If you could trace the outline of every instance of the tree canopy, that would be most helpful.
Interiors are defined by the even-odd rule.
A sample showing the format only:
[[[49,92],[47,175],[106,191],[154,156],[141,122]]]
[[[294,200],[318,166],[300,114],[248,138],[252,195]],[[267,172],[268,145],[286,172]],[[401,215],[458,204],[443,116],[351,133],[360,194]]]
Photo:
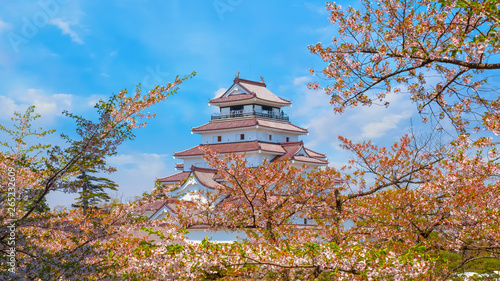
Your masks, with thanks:
[[[333,80],[333,84],[324,87],[327,94],[331,95],[331,102],[337,112],[343,112],[346,108],[361,105],[370,105],[375,102],[388,105],[386,96],[404,92],[409,94],[409,98],[417,104],[417,108],[426,122],[429,117],[438,119],[448,118],[461,133],[479,126],[499,134],[498,109],[499,102],[496,70],[500,69],[500,64],[497,60],[500,47],[498,30],[500,25],[498,3],[488,0],[479,1],[389,0],[375,2],[362,0],[363,9],[345,8],[333,3],[327,3],[327,8],[330,12],[330,22],[338,26],[338,35],[332,39],[333,46],[325,46],[322,42],[309,47],[311,52],[320,56],[329,65],[320,71],[311,69],[311,73]],[[310,87],[319,89],[320,83],[312,83]]]
[[[75,199],[76,203],[72,204],[72,207],[79,207],[83,208],[84,214],[89,208],[93,209],[98,208],[97,204],[101,202],[108,202],[111,198],[105,189],[115,190],[116,192],[118,186],[115,182],[107,178],[103,177],[97,177],[92,175],[88,175],[84,169],[77,177],[78,180],[83,182],[81,185],[81,191],[77,192],[81,195]]]

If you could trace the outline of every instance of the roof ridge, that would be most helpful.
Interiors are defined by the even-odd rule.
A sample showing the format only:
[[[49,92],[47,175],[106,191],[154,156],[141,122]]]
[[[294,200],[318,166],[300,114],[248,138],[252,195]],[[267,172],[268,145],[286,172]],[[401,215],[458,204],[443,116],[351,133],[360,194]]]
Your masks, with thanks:
[[[236,77],[234,80],[235,85],[236,84],[239,84],[239,82],[245,82],[250,84],[254,84],[254,85],[266,87],[266,84],[265,83],[251,80],[239,78],[240,77]]]
[[[239,81],[236,83],[234,84],[238,84],[241,87],[246,91],[249,93],[250,93],[250,97],[256,98],[254,97],[256,97],[256,93],[252,91],[251,91],[246,87],[245,86],[240,84]]]
[[[246,99],[256,98],[259,100],[270,102],[279,103],[283,103],[287,104],[291,103],[291,100],[287,100],[280,97],[276,95],[275,96],[281,100],[280,102],[267,99],[259,97],[253,92],[250,91],[244,88],[252,94],[247,95],[249,97]],[[231,97],[229,96],[225,96],[227,97],[221,97],[212,99],[208,99],[210,103],[214,103],[221,102],[217,100],[220,100],[224,99],[227,98]],[[241,94],[242,97],[243,96],[247,94]],[[240,94],[236,94],[239,95],[241,95]],[[241,87],[243,87],[242,85]]]
[[[319,155],[323,155],[324,158],[326,158],[326,154],[317,152],[308,148],[304,147],[305,150],[308,150],[314,153]]]
[[[174,152],[174,157],[175,155],[175,154],[182,153],[194,148],[201,146],[203,146],[203,144],[200,144],[193,147],[189,148],[188,148],[184,150],[178,152]]]
[[[257,126],[257,125],[264,128],[269,128],[275,130],[294,132],[300,134],[304,134],[308,133],[308,130],[297,126],[288,121],[279,121],[268,119],[264,119],[257,116],[247,116],[240,118],[230,118],[219,120],[218,119],[212,120],[202,125],[196,127],[192,127],[191,130],[194,133],[199,133],[211,131],[228,130],[233,130],[241,128],[249,128]]]
[[[308,133],[308,129],[307,128],[303,128],[296,125],[289,121],[282,122],[280,121],[269,119],[259,119],[261,118],[257,119],[263,121],[267,122],[284,123],[286,123],[296,128],[307,131]],[[264,124],[263,126],[265,126]]]
[[[255,93],[246,88],[245,86],[240,84],[240,82],[251,84],[258,86],[262,86],[265,88],[267,88],[265,83],[244,79],[237,77],[236,77],[234,81],[234,84],[238,84],[239,85],[249,92],[251,93]],[[281,97],[275,94],[274,94],[276,97],[286,102],[291,102],[291,100],[288,100]],[[265,100],[267,99],[260,98],[260,99]],[[270,101],[272,100],[268,100],[266,101]]]
[[[294,145],[299,144],[302,146],[303,146],[303,142],[301,139],[300,141],[286,142],[281,142],[280,145],[283,146],[290,146]]]
[[[190,168],[191,171],[193,172],[197,171],[202,172],[218,172],[218,170],[213,168],[205,168],[199,167],[192,165]]]
[[[189,173],[189,174],[192,172],[188,171],[182,171],[177,173],[164,177],[155,179],[157,180],[155,181],[165,181],[165,179],[174,177],[175,176],[180,176],[182,174]],[[175,179],[174,181],[176,181]]]

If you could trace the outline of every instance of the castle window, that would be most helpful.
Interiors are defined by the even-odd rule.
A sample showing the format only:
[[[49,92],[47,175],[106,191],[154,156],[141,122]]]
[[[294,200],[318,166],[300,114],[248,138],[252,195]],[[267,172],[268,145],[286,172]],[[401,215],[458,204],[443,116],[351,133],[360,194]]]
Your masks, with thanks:
[[[272,139],[272,135],[270,133],[269,138],[270,142]]]
[[[244,134],[240,134],[240,140],[244,140],[245,139],[245,135]]]
[[[217,141],[220,142],[222,141],[222,136],[217,136]]]
[[[286,142],[289,142],[289,137],[286,137]]]

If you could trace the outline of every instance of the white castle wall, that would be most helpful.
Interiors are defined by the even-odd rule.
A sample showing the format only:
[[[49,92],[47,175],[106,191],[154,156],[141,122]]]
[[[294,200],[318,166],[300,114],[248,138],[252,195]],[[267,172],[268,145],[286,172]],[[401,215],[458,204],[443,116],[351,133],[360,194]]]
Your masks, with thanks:
[[[243,129],[227,131],[223,132],[207,133],[202,133],[202,144],[206,144],[223,143],[232,142],[253,141],[255,140],[279,143],[287,141],[287,136],[289,142],[299,141],[298,135],[289,133],[279,133],[275,131],[264,128],[254,129]],[[244,134],[244,138],[242,141],[240,134]],[[221,142],[218,142],[218,136],[221,136]],[[269,140],[269,135],[271,135],[271,140]]]

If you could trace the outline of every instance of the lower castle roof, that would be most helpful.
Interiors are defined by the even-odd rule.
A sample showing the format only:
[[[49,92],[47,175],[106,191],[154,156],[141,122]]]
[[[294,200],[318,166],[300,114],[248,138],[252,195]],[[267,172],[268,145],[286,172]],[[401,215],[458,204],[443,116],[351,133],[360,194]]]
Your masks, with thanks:
[[[217,152],[222,154],[229,153],[240,153],[258,151],[269,152],[276,155],[271,161],[275,161],[281,159],[288,159],[306,164],[321,165],[327,165],[326,155],[305,148],[302,141],[293,142],[275,143],[256,141],[248,141],[246,142],[223,143],[217,144],[199,145],[191,148],[184,151],[175,153],[174,156],[181,158],[192,156],[201,156],[205,154],[201,147],[206,147]],[[166,177],[157,179],[158,182],[170,184],[181,182],[193,174],[198,180],[203,185],[210,188],[216,188],[217,170],[192,166],[190,171],[185,171]]]
[[[223,154],[228,153],[237,153],[258,151],[262,151],[280,155],[279,158],[283,158],[295,160],[302,162],[306,162],[322,164],[328,164],[328,162],[325,155],[311,150],[304,147],[302,141],[294,142],[275,143],[265,142],[255,140],[255,141],[224,143],[201,145],[193,147],[183,151],[174,153],[174,156],[180,158],[192,156],[200,156],[206,153],[200,148],[205,147]]]
[[[255,118],[236,119],[238,120],[231,119],[219,121],[212,121],[201,126],[192,128],[192,132],[197,133],[212,131],[224,130],[245,128],[252,127],[260,126],[261,127],[292,132],[299,134],[307,134],[308,130],[297,126],[292,124],[288,122],[282,122],[269,120],[265,120],[254,117]]]

